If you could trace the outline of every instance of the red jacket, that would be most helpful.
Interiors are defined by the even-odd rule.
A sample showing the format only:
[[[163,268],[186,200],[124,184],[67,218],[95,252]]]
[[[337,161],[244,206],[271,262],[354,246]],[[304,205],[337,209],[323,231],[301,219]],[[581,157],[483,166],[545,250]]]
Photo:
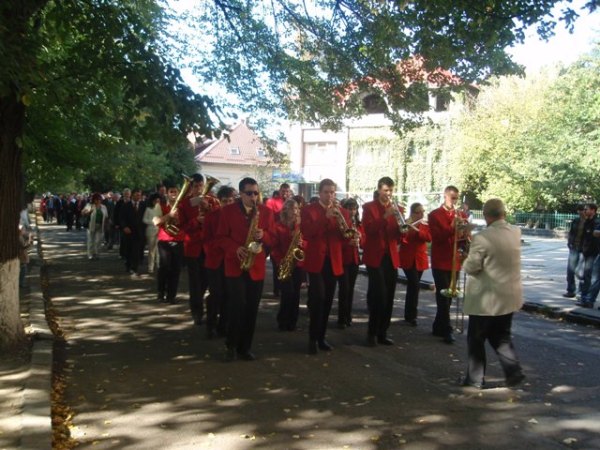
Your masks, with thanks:
[[[199,206],[192,206],[190,202],[190,197],[186,197],[181,203],[178,208],[180,227],[184,232],[184,256],[196,258],[199,257],[203,249],[203,224],[198,221]]]
[[[319,203],[305,205],[301,210],[301,231],[306,242],[304,268],[308,273],[321,273],[326,255],[330,257],[331,262],[334,275],[339,276],[343,274],[342,248],[345,239],[342,235],[339,225],[335,217],[327,218],[325,208]],[[350,220],[347,210],[341,209],[342,213],[348,225],[350,224]]]
[[[273,242],[270,255],[277,265],[279,265],[281,261],[285,256],[291,244],[294,231],[280,222],[275,224],[273,236]],[[296,261],[296,267],[303,267],[303,262]],[[303,249],[306,248],[302,238],[299,246]]]
[[[428,220],[431,236],[431,265],[432,269],[436,269],[450,271],[452,270],[452,257],[455,231],[454,222],[455,210],[448,211],[442,205],[440,207],[430,212],[428,216]],[[460,270],[460,261],[457,251],[456,258],[456,271]]]
[[[224,258],[224,253],[222,248],[218,245],[217,232],[220,214],[220,209],[216,209],[211,212],[205,217],[203,231],[203,249],[205,253],[205,259],[204,264],[206,269],[218,269],[222,263]]]
[[[217,231],[217,237],[220,245],[224,252],[225,274],[226,277],[238,277],[242,275],[242,271],[240,267],[241,263],[237,256],[237,249],[241,246],[245,245],[251,222],[251,217],[247,216],[241,201],[237,201],[234,203],[226,206],[221,209]],[[264,235],[262,241],[264,245],[271,245],[274,226],[273,216],[271,210],[263,205],[258,205],[259,218],[258,227],[264,231]],[[256,255],[254,262],[249,271],[251,279],[256,281],[265,279],[265,264],[266,258],[264,248],[263,251]]]
[[[400,268],[405,269],[410,269],[415,268],[419,271],[425,271],[429,266],[427,250],[427,242],[431,242],[431,236],[429,227],[423,223],[416,225],[418,228],[418,232],[411,228],[405,233],[402,236],[399,255],[400,257]]]
[[[398,268],[399,264],[398,243],[401,236],[400,230],[396,219],[394,215],[384,218],[386,208],[377,200],[363,204],[363,210],[362,223],[365,234],[365,242],[363,248],[363,263],[369,267],[380,267],[383,256],[389,252],[394,268]]]
[[[159,225],[158,238],[159,241],[184,241],[184,231],[182,230],[180,225],[178,225],[180,229],[178,234],[176,236],[172,236],[166,232],[164,227],[165,225],[164,223]],[[168,204],[160,204],[162,213],[163,216],[171,211],[171,206]]]

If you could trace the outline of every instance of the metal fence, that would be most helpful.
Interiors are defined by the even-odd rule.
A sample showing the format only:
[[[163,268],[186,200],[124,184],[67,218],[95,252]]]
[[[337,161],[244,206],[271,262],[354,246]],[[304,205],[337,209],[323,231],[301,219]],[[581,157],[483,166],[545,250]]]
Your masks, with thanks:
[[[507,218],[510,222],[523,227],[537,229],[568,230],[573,219],[577,218],[578,214],[554,213],[541,213],[517,212]],[[473,211],[473,219],[483,219],[483,215],[481,210]]]

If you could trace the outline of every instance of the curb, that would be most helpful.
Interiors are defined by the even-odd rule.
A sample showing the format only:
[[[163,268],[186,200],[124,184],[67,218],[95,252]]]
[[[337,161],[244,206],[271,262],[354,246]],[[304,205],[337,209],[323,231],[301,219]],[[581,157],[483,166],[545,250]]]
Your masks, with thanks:
[[[53,354],[54,337],[47,323],[45,311],[45,301],[41,287],[41,273],[44,262],[43,255],[40,251],[41,239],[39,227],[37,227],[38,250],[36,264],[29,267],[36,267],[30,272],[29,313],[29,324],[32,334],[31,362],[23,394],[23,405],[21,423],[21,448],[28,450],[37,450],[45,448],[52,448],[52,439],[51,404]]]
[[[600,327],[600,316],[596,317],[596,316],[584,313],[578,310],[578,308],[569,308],[569,309],[558,307],[549,307],[549,306],[533,302],[526,302],[523,305],[522,310],[528,312],[532,312],[540,314],[553,319],[561,319],[568,322],[584,325],[590,325]]]

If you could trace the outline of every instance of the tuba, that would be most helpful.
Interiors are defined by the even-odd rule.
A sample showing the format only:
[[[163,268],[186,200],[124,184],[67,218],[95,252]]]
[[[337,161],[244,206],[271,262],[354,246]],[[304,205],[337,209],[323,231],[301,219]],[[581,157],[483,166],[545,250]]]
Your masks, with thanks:
[[[278,278],[280,281],[284,281],[290,278],[295,268],[296,261],[303,261],[305,256],[303,251],[300,247],[302,236],[298,226],[293,233],[291,242],[285,255],[280,264],[278,274]]]
[[[258,242],[254,240],[254,234],[258,228],[259,216],[259,210],[255,202],[253,209],[253,217],[249,229],[246,240],[244,245],[247,250],[247,253],[245,257],[241,262],[240,267],[242,271],[249,271],[253,264],[256,256],[257,255],[262,252],[262,243]]]
[[[191,178],[183,174],[184,181],[181,189],[171,209],[173,213],[177,211],[178,206],[182,199],[186,197],[188,193],[191,186]],[[180,230],[179,226],[174,222],[177,220],[169,216],[166,221],[164,228],[167,233],[171,236],[176,236],[179,234]]]

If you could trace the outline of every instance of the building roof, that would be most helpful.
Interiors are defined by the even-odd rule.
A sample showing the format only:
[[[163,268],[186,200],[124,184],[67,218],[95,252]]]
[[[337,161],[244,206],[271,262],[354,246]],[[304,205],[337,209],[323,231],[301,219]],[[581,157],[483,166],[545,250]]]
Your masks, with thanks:
[[[241,121],[227,132],[224,132],[220,138],[201,151],[195,158],[200,164],[205,163],[214,163],[244,165],[266,165],[268,160],[264,152],[264,146],[261,141],[259,136],[251,129],[247,125],[245,121]]]

